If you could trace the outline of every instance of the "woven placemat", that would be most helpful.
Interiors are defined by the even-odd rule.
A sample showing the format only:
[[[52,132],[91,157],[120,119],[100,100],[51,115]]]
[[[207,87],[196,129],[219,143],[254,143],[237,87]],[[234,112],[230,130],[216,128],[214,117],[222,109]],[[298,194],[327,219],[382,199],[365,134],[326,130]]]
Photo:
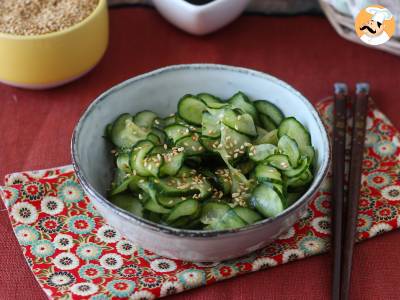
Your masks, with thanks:
[[[251,272],[326,252],[329,248],[330,240],[330,176],[325,180],[314,200],[310,204],[306,214],[286,233],[270,245],[250,255],[241,258],[220,263],[207,264],[195,263],[164,258],[133,244],[105,223],[84,193],[78,182],[71,166],[45,170],[14,173],[6,176],[4,187],[0,188],[0,194],[7,208],[12,226],[27,262],[37,280],[50,299],[90,299],[97,300],[126,298],[135,299],[152,299],[180,292]],[[357,240],[361,241],[400,227],[400,151],[399,132],[381,112],[375,108],[371,108],[368,115],[366,145],[364,156],[361,197],[359,201],[358,230]],[[318,103],[317,107],[330,132],[332,121],[332,102],[329,100]]]

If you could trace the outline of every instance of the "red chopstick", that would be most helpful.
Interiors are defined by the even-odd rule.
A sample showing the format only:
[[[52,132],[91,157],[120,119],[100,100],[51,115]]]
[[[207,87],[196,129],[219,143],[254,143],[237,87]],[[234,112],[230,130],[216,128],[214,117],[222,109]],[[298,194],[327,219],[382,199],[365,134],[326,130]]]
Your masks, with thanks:
[[[340,285],[341,275],[342,253],[343,216],[344,195],[345,171],[345,166],[346,122],[348,90],[347,85],[343,83],[336,83],[334,86],[334,121],[332,162],[333,182],[333,190],[332,197],[333,203],[332,226],[333,235],[332,244],[333,255],[334,259],[333,264],[332,293],[332,300],[340,300]]]
[[[340,297],[341,300],[347,300],[349,296],[353,251],[356,234],[356,230],[358,206],[361,185],[362,165],[364,147],[366,120],[368,108],[369,86],[367,83],[358,83],[356,86],[356,97],[353,106],[353,124],[351,148],[351,158],[349,176],[348,192],[345,223],[345,232],[343,241],[342,264],[340,290],[341,290]]]

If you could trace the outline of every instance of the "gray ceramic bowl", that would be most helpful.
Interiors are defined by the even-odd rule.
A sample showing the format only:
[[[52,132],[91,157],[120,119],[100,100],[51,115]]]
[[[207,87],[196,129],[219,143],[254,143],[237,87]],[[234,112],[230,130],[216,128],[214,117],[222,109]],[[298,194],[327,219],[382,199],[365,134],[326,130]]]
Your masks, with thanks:
[[[85,191],[95,206],[106,221],[133,242],[156,253],[167,257],[199,262],[219,261],[244,255],[265,246],[287,230],[301,217],[328,171],[330,151],[327,133],[317,112],[307,99],[287,84],[269,75],[249,69],[229,66],[209,64],[194,64],[192,65],[177,65],[164,68],[130,79],[106,91],[93,102],[82,116],[74,131],[72,141],[72,158],[76,173]],[[315,177],[308,191],[293,205],[273,219],[266,219],[260,222],[243,228],[220,231],[201,231],[177,229],[157,224],[135,216],[115,206],[105,198],[106,192],[112,179],[113,169],[113,161],[110,155],[110,147],[102,137],[106,124],[113,121],[119,114],[126,112],[134,113],[146,109],[154,111],[163,117],[176,111],[176,104],[181,96],[188,93],[208,92],[223,98],[227,98],[239,90],[244,92],[254,99],[267,99],[280,107],[286,116],[294,116],[308,128],[312,137],[312,142],[316,150]]]

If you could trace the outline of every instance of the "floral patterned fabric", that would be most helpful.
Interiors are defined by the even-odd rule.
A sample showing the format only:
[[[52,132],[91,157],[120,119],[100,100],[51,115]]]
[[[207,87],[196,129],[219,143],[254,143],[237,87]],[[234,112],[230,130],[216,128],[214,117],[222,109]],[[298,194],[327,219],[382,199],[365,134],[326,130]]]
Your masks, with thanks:
[[[9,212],[10,220],[27,262],[37,280],[50,299],[89,299],[98,300],[127,298],[134,299],[152,299],[165,296],[258,270],[275,266],[325,252],[329,249],[330,239],[330,177],[326,179],[317,195],[310,205],[305,215],[291,228],[274,242],[263,249],[242,258],[220,263],[196,263],[167,259],[133,244],[122,236],[103,220],[84,193],[78,182],[71,166],[53,169],[9,174],[5,180],[5,186],[0,189],[0,194]],[[358,233],[357,240],[361,241],[400,227],[400,134],[379,110],[371,108],[368,115],[366,143],[357,229]],[[332,101],[323,101],[317,106],[330,132],[332,120]]]

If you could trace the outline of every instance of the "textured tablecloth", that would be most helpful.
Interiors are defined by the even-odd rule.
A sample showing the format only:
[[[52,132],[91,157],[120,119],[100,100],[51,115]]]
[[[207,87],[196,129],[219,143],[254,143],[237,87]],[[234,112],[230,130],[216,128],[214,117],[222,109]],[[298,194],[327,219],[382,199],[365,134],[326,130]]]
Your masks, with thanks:
[[[395,126],[400,127],[400,103],[397,98],[400,81],[400,61],[397,57],[347,42],[338,37],[325,19],[318,17],[301,17],[287,18],[252,16],[245,16],[216,34],[201,38],[188,36],[167,23],[152,10],[143,8],[125,8],[111,11],[111,37],[109,49],[104,59],[94,71],[79,81],[60,88],[48,91],[24,91],[0,85],[0,179],[6,174],[18,170],[38,169],[70,163],[69,142],[73,128],[79,117],[94,97],[114,84],[135,75],[160,67],[177,63],[212,62],[244,66],[267,72],[288,82],[305,94],[311,101],[315,102],[330,95],[333,81],[341,80],[353,85],[357,81],[367,80],[371,83],[374,97],[379,107],[393,122]],[[204,289],[199,289],[173,297],[175,299],[324,299],[330,296],[330,256],[323,255],[217,284]],[[351,294],[352,299],[398,299],[400,292],[400,272],[399,261],[400,235],[397,231],[356,246]],[[24,262],[6,215],[3,211],[0,215],[0,299],[46,299]]]

